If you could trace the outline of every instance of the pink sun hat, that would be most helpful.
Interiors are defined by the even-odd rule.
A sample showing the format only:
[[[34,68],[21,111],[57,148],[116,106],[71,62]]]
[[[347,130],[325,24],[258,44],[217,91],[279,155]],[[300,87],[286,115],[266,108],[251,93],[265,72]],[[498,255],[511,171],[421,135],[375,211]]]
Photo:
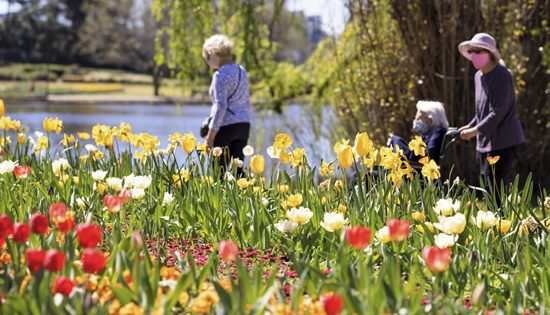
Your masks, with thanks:
[[[459,52],[466,58],[471,61],[471,55],[467,51],[473,48],[480,48],[485,49],[491,52],[494,56],[497,61],[501,60],[500,54],[497,48],[495,39],[490,35],[486,33],[478,33],[473,36],[471,40],[465,41],[459,44],[458,47]]]

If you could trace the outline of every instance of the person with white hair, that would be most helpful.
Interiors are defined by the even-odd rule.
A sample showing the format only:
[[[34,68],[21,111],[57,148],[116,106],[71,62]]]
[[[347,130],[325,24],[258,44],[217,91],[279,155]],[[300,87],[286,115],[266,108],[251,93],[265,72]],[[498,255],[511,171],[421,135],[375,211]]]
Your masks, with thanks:
[[[468,141],[475,137],[477,154],[480,166],[480,173],[486,185],[493,180],[493,169],[497,186],[501,182],[510,183],[518,173],[518,146],[526,141],[523,128],[516,114],[515,94],[513,77],[503,63],[494,38],[487,33],[479,33],[474,35],[472,39],[459,44],[458,49],[461,54],[470,61],[477,71],[474,78],[475,86],[475,116],[469,123],[459,129],[460,136],[463,140]],[[499,156],[499,161],[492,167],[487,158]]]
[[[233,42],[224,35],[217,34],[212,36],[205,41],[202,53],[203,57],[210,67],[215,70],[212,80],[209,93],[211,98],[212,104],[210,116],[205,119],[201,128],[201,136],[205,137],[208,148],[219,147],[224,148],[220,161],[225,164],[229,163],[229,158],[237,158],[243,161],[244,157],[243,149],[247,144],[250,131],[250,95],[248,78],[245,68],[233,62]],[[243,171],[239,169],[239,173],[241,176]]]
[[[416,103],[417,112],[414,119],[412,128],[415,133],[421,136],[426,145],[427,156],[438,164],[443,139],[449,127],[443,103],[435,101],[427,101],[421,100]],[[397,146],[410,161],[418,161],[421,157],[415,155],[413,151],[409,149],[408,143],[401,137],[396,135],[394,135],[390,138],[389,145],[393,147]]]

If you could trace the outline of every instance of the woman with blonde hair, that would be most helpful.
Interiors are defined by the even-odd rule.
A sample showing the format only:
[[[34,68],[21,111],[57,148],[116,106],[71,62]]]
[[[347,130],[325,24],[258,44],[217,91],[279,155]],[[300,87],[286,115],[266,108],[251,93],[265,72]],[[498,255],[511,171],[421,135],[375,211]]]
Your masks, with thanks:
[[[246,71],[243,67],[233,62],[233,44],[228,37],[219,34],[210,37],[204,42],[202,55],[210,67],[215,70],[213,75],[209,93],[212,101],[211,113],[201,129],[201,135],[206,139],[208,148],[220,147],[233,158],[244,160],[243,148],[247,145],[250,131],[250,96],[248,79]],[[222,154],[221,160],[225,165],[229,159],[226,154]]]

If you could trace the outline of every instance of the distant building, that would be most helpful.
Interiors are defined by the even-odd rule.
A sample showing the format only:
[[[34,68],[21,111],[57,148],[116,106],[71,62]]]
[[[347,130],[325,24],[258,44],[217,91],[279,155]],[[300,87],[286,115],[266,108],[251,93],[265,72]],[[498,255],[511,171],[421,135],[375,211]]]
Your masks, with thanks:
[[[308,39],[315,47],[322,39],[324,39],[326,36],[325,32],[322,29],[322,17],[317,15],[313,15],[315,16],[306,16],[305,24],[305,28]]]

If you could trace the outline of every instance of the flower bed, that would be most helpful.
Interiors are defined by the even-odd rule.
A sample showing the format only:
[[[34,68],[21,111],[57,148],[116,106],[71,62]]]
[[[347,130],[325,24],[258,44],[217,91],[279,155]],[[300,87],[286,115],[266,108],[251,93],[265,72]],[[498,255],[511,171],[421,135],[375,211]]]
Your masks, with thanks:
[[[470,313],[546,313],[550,302],[550,265],[548,257],[550,198],[527,182],[521,190],[517,182],[506,191],[474,189],[459,180],[441,181],[438,165],[426,158],[423,169],[417,174],[398,150],[375,146],[366,133],[358,134],[352,147],[346,139],[334,144],[336,160],[309,165],[304,149],[293,147],[290,136],[279,133],[266,154],[254,154],[252,147],[246,147],[247,161],[233,161],[224,175],[210,161],[218,158],[219,150],[208,151],[192,134],[171,134],[168,148],[161,148],[155,135],[133,133],[128,124],[117,126],[95,125],[91,133],[65,134],[60,149],[52,155],[50,135],[63,133],[63,122],[55,118],[44,118],[44,134],[25,133],[19,122],[2,115],[0,151],[0,307],[5,314],[63,313],[158,314],[170,313],[291,314]],[[417,138],[411,142],[411,149],[422,155],[426,145]],[[182,150],[189,156],[183,161],[176,159],[175,151]],[[236,170],[243,165],[247,177],[237,179]],[[498,208],[494,194],[501,194],[502,205]],[[269,178],[265,178],[266,168],[271,166]]]

